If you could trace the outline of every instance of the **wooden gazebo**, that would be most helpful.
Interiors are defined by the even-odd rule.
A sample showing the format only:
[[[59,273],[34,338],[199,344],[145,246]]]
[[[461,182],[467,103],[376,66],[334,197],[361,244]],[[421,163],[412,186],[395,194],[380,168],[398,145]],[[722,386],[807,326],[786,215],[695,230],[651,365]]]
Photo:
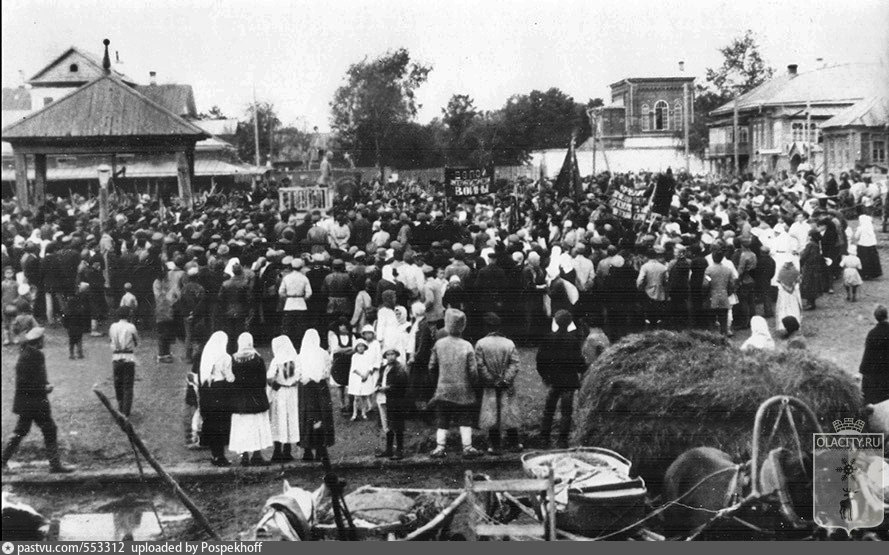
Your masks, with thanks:
[[[211,137],[202,129],[147,98],[112,72],[106,38],[103,63],[104,75],[84,85],[68,95],[2,130],[2,139],[13,147],[15,165],[16,195],[20,209],[30,208],[44,204],[47,170],[46,155],[93,155],[105,158],[113,176],[117,173],[116,154],[136,153],[174,154],[177,160],[179,196],[191,208],[195,142]],[[33,187],[28,187],[28,155],[33,156],[34,176]]]

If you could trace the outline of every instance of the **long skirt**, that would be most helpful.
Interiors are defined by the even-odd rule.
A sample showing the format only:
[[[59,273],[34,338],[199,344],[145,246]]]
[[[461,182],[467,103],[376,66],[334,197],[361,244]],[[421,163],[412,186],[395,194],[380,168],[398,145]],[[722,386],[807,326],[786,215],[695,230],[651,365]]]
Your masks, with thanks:
[[[270,400],[271,428],[272,437],[275,442],[286,443],[298,443],[300,439],[299,422],[299,393],[297,385],[290,387],[283,387],[273,392]]]
[[[231,413],[228,408],[229,398],[231,394],[226,382],[218,382],[210,386],[200,386],[199,406],[203,422],[200,438],[200,445],[207,447],[221,449],[228,444],[231,431]]]
[[[236,453],[247,453],[264,449],[273,445],[268,410],[260,413],[246,414],[233,413],[231,421],[231,432],[229,442],[229,450]]]
[[[784,327],[782,321],[785,317],[792,316],[801,324],[802,318],[801,308],[802,304],[799,285],[795,287],[793,293],[788,293],[782,286],[778,286],[778,295],[775,310],[775,320],[776,330],[780,332],[784,332]]]
[[[861,270],[860,272],[861,278],[866,280],[878,278],[882,275],[882,270],[876,246],[870,246],[866,247],[858,246],[857,254],[861,262]]]
[[[299,399],[298,403],[299,413],[299,428],[302,432],[300,439],[300,446],[309,449],[331,446],[335,443],[332,405],[328,382],[324,380],[320,382],[311,382],[299,385]],[[315,428],[316,422],[321,424],[319,428]]]

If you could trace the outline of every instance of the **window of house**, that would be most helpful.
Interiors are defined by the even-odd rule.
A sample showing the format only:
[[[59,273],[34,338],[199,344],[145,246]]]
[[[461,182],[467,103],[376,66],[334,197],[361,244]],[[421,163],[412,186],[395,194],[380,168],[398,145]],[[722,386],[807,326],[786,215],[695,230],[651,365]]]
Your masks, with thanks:
[[[54,99],[51,97],[44,97],[43,101],[43,105],[46,106],[47,106],[52,103]]]
[[[747,144],[749,141],[749,132],[747,128],[746,127],[742,127],[740,128],[739,129],[739,143],[743,144]]]
[[[79,69],[78,65],[75,63],[74,63],[69,66],[69,71],[72,73],[77,73]]]
[[[674,101],[673,118],[674,116],[674,129],[679,130],[683,129],[683,107],[681,98]]]
[[[805,139],[805,125],[800,122],[795,122],[791,124],[792,138],[792,142],[803,142]]]
[[[886,143],[885,141],[872,141],[872,150],[871,163],[878,163],[885,164],[887,160]]]
[[[665,130],[669,129],[669,106],[666,101],[660,100],[655,103],[654,118],[654,130]]]
[[[641,123],[642,131],[650,131],[650,110],[648,104],[641,104]]]

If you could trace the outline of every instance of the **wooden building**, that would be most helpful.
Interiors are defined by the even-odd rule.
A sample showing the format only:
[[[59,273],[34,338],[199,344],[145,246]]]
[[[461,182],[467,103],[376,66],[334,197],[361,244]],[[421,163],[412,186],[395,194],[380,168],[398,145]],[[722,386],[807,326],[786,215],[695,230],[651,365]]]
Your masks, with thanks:
[[[825,168],[825,176],[831,172],[837,177],[842,172],[854,169],[860,171],[875,167],[884,173],[889,169],[889,159],[886,154],[889,147],[889,93],[865,99],[842,111],[822,125]]]
[[[884,92],[889,82],[885,68],[877,64],[844,64],[819,67],[800,72],[797,65],[791,64],[783,75],[779,75],[711,112],[709,123],[709,145],[706,155],[710,173],[725,175],[736,173],[769,174],[794,173],[803,168],[810,169],[820,175],[824,170],[822,127],[829,120],[862,100]],[[737,136],[734,134],[737,116]],[[735,168],[736,152],[738,167]]]

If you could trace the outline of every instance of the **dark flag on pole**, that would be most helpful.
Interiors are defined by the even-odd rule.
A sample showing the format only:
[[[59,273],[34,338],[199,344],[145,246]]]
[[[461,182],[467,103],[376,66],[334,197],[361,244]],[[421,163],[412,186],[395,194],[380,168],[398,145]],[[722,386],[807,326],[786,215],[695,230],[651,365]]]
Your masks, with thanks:
[[[561,196],[577,196],[581,195],[583,191],[574,144],[576,135],[572,134],[568,151],[556,180],[555,189]]]

